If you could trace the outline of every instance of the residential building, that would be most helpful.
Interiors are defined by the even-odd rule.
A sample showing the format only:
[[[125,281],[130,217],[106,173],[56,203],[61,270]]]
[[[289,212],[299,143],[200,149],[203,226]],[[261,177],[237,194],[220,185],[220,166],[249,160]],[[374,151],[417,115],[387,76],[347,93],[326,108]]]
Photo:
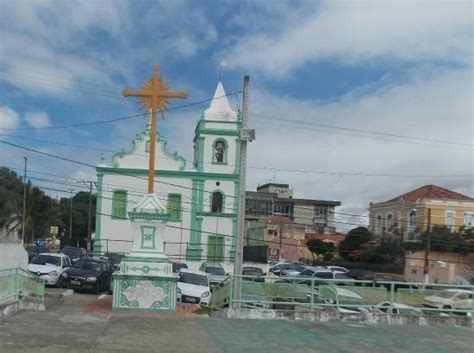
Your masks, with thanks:
[[[445,225],[453,231],[459,230],[462,227],[473,227],[474,223],[474,198],[434,185],[426,185],[417,189],[383,202],[373,203],[371,201],[369,208],[369,230],[377,236],[399,236],[406,240],[410,240],[414,239],[416,235],[428,229],[428,223],[432,226],[437,225]]]
[[[275,215],[288,217],[294,224],[303,225],[308,232],[331,233],[335,233],[334,213],[335,207],[342,204],[338,201],[330,201],[309,199],[293,198],[293,189],[290,189],[288,184],[270,183],[257,187],[257,191],[246,191],[246,219],[248,223],[261,222],[270,216]]]
[[[156,137],[155,182],[155,193],[160,201],[168,208],[169,218],[164,236],[164,251],[170,258],[200,261],[207,258],[220,261],[233,261],[237,234],[237,215],[239,188],[239,165],[240,147],[239,134],[241,122],[240,114],[231,109],[222,84],[219,83],[209,108],[205,110],[195,128],[194,145],[194,162],[189,167],[185,159],[175,151],[170,151],[164,137],[158,133]],[[98,255],[107,251],[118,252],[128,252],[132,244],[132,231],[128,215],[147,191],[149,148],[149,129],[136,134],[130,151],[120,151],[108,162],[102,161],[97,168],[97,200],[96,231],[94,254]],[[174,141],[179,145],[180,141]]]
[[[245,241],[245,245],[268,246],[267,260],[279,260],[281,251],[281,258],[286,260],[297,261],[304,256],[305,242],[305,225],[296,224],[289,218],[285,216],[274,215],[267,217],[262,223],[252,223],[251,227],[247,229],[247,235]]]

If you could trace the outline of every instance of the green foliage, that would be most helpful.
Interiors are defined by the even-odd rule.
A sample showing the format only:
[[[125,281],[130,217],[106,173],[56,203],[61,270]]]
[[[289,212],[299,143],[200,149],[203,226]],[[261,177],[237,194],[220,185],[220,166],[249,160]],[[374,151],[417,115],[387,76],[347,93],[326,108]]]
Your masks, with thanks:
[[[328,252],[324,254],[323,259],[325,261],[332,261],[334,257],[334,253],[332,252]]]
[[[25,242],[32,242],[34,239],[48,237],[49,235],[50,226],[59,226],[60,235],[63,230],[67,235],[69,224],[70,198],[62,198],[59,202],[55,199],[47,195],[40,189],[32,185],[28,181],[26,196],[25,237]],[[14,172],[5,167],[0,167],[0,227],[8,227],[12,224],[17,224],[17,229],[21,227],[22,223],[23,205],[23,192],[24,184],[20,177]],[[89,193],[85,192],[80,192],[73,196],[73,237],[80,238],[85,238],[87,234],[88,203]],[[94,194],[92,200],[92,230],[95,226],[95,209],[96,199]]]
[[[339,247],[339,251],[340,255],[346,258],[349,258],[349,255],[354,251],[361,249],[362,245],[370,241],[372,237],[372,235],[368,229],[364,227],[356,227],[358,228],[351,229],[346,236],[344,240],[340,243]]]
[[[362,254],[362,260],[366,262],[379,263],[392,263],[401,256],[404,252],[398,241],[392,240],[382,239],[379,245],[374,247],[370,248]]]
[[[310,239],[307,243],[308,248],[311,253],[315,253],[319,255],[321,255],[334,250],[334,244],[329,242],[325,242],[319,239]]]
[[[444,226],[437,226],[432,227],[431,234],[431,243],[430,247],[431,251],[448,252],[465,253],[469,253],[469,247],[466,241],[472,234],[472,230],[461,229],[457,232],[452,232],[448,227]],[[428,235],[426,232],[420,236],[423,244],[426,244]]]

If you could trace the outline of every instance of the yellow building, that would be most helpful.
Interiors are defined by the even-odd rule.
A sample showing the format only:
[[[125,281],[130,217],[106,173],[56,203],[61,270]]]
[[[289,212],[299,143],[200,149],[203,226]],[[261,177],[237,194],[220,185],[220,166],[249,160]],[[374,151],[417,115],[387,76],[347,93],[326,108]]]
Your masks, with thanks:
[[[384,202],[374,203],[371,202],[369,208],[369,229],[375,236],[400,236],[406,240],[414,239],[415,235],[427,230],[429,222],[432,226],[437,225],[445,225],[453,231],[457,231],[462,227],[474,227],[474,198],[454,192],[444,188],[433,185],[426,185],[419,188]],[[429,212],[431,212],[430,222],[429,220]]]

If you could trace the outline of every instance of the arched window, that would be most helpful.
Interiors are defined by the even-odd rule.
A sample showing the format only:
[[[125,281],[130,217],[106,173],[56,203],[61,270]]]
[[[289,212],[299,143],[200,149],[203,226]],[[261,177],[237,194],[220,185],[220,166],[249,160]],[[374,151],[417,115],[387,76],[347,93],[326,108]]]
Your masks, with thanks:
[[[223,164],[227,163],[226,159],[227,153],[227,145],[224,139],[219,139],[214,142],[213,149],[213,161],[214,163]]]
[[[393,222],[393,217],[392,213],[388,213],[386,216],[386,233],[391,234],[392,230]]]
[[[381,235],[382,231],[382,214],[381,216],[380,214],[376,216],[375,233],[377,235]]]
[[[416,222],[417,212],[416,210],[412,210],[409,212],[408,229],[408,234],[409,236],[413,236],[415,232],[416,226]]]
[[[223,207],[223,195],[221,192],[217,191],[212,194],[211,203],[211,212],[216,213],[222,213]]]

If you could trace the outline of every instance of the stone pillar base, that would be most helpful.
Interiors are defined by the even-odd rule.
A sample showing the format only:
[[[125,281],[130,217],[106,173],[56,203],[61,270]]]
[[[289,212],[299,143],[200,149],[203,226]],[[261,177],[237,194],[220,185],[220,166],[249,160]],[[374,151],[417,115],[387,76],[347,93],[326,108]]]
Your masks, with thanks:
[[[113,295],[112,310],[117,311],[150,312],[169,313],[176,313],[176,285],[178,278],[174,276],[150,276],[134,275],[117,273],[113,275]]]

